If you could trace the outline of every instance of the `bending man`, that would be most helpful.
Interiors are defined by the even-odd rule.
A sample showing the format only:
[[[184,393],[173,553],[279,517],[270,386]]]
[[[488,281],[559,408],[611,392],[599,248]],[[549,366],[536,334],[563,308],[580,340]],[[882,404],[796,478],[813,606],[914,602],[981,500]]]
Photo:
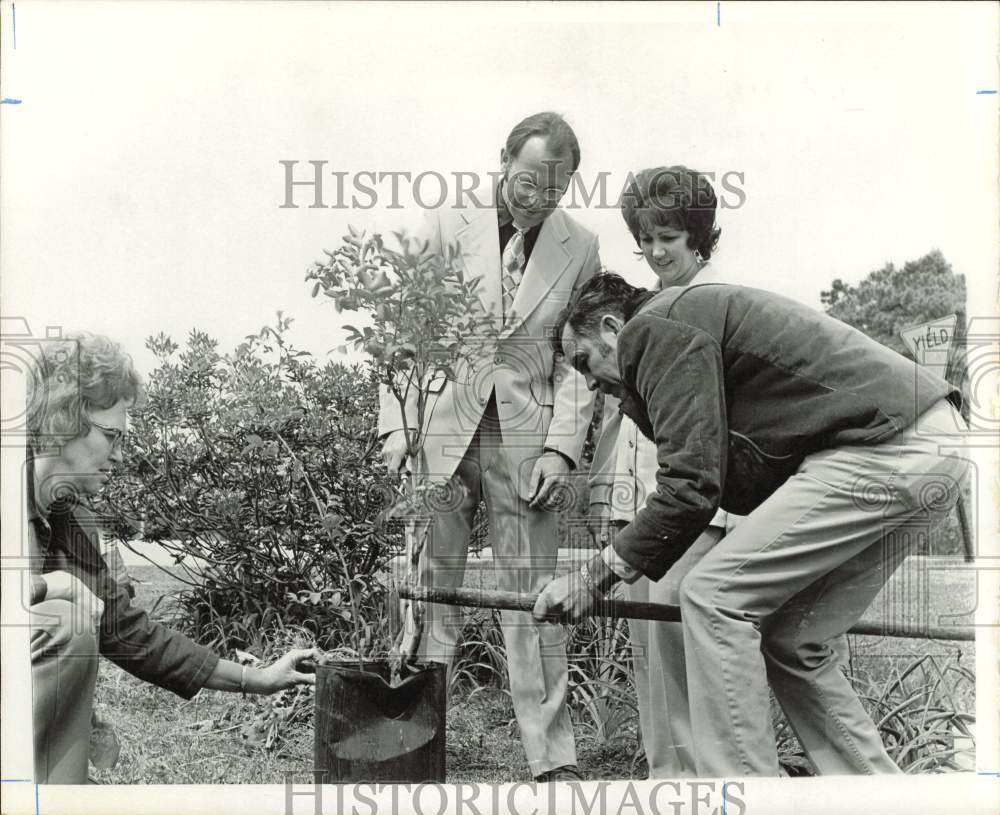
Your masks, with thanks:
[[[632,568],[658,581],[707,527],[718,507],[749,516],[711,548],[681,579],[680,596],[695,763],[700,776],[778,775],[778,760],[769,712],[768,680],[809,758],[821,773],[898,773],[840,665],[845,633],[860,617],[908,551],[892,531],[904,524],[928,526],[944,517],[957,500],[968,461],[942,449],[962,443],[958,393],[948,383],[843,323],[773,293],[736,286],[705,284],[653,294],[636,289],[615,275],[601,275],[590,282],[567,310],[555,343],[594,388],[621,398],[621,408],[657,446],[657,490],[613,543],[615,553]],[[619,578],[599,554],[577,574],[553,580],[538,599],[536,616],[556,611],[577,619]]]

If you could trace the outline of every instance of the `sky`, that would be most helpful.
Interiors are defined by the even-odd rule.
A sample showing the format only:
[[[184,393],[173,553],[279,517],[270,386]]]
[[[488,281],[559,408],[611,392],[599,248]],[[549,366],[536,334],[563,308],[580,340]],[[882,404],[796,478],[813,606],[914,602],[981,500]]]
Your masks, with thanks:
[[[49,326],[103,332],[123,342],[146,372],[153,363],[143,339],[162,330],[179,341],[195,326],[230,348],[282,311],[295,317],[292,342],[322,357],[344,340],[333,305],[312,300],[303,276],[312,262],[337,245],[348,224],[388,231],[420,220],[409,185],[401,183],[397,210],[384,183],[375,208],[309,208],[310,191],[295,189],[296,208],[284,208],[284,160],[307,178],[313,159],[350,182],[359,172],[495,172],[506,133],[525,115],[550,108],[566,115],[582,145],[581,177],[589,184],[606,173],[609,205],[573,208],[571,214],[600,234],[603,264],[639,284],[651,280],[615,205],[628,171],[678,162],[728,178],[742,190],[718,216],[723,233],[715,263],[732,281],[772,289],[819,307],[819,293],[838,277],[854,282],[890,261],[899,265],[936,247],[970,282],[974,307],[993,308],[997,262],[997,95],[980,92],[997,89],[997,8],[994,4],[776,5],[702,2],[670,5],[482,4],[57,3],[23,1],[2,4],[2,97],[0,143],[0,292],[4,317],[25,317],[35,335]],[[423,200],[433,199],[436,185],[428,179]],[[336,201],[328,174],[324,197]]]

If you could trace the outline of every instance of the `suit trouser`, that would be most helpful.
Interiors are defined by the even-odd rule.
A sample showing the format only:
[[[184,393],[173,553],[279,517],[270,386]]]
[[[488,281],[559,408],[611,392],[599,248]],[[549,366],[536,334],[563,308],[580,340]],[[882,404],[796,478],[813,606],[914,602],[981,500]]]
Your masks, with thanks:
[[[680,594],[695,761],[699,775],[778,775],[777,753],[769,712],[768,681],[805,751],[820,773],[891,773],[900,772],[887,753],[876,728],[840,667],[846,650],[845,632],[859,619],[908,552],[907,542],[941,519],[954,507],[969,462],[955,454],[942,453],[941,446],[960,443],[961,418],[944,400],[920,417],[916,426],[878,445],[838,447],[807,456],[797,473],[705,555],[681,582]]]
[[[641,736],[651,779],[694,776],[696,772],[694,757],[685,662],[683,628],[681,623],[631,619],[629,625]],[[659,581],[652,581],[643,576],[625,588],[626,598],[632,601],[677,605],[681,579],[720,538],[722,530],[712,527],[707,529]]]
[[[80,607],[65,600],[47,600],[32,606],[30,610],[35,777],[37,783],[66,784],[85,784],[87,780],[94,691],[98,667],[98,646],[92,620]]]
[[[538,592],[554,577],[557,555],[556,514],[532,509],[517,493],[517,478],[503,444],[497,422],[493,401],[453,476],[449,493],[455,499],[435,513],[420,560],[420,581],[426,586],[457,587],[462,585],[471,530],[481,496],[486,501],[498,588],[505,591]],[[565,628],[560,624],[536,623],[529,612],[503,611],[501,617],[513,705],[530,769],[534,776],[563,765],[576,763],[575,740],[567,707],[568,677]],[[424,630],[418,657],[444,663],[451,667],[464,620],[462,608],[430,603],[425,606]]]

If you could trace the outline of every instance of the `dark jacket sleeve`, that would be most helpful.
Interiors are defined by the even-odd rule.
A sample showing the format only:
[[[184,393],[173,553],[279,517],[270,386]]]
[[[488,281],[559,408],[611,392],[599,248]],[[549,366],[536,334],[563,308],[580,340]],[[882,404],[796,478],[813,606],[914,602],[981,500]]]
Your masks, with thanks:
[[[615,537],[614,549],[628,563],[655,581],[664,575],[709,524],[718,508],[725,476],[727,426],[721,349],[715,339],[705,331],[655,315],[640,315],[629,321],[619,337],[619,361],[625,384],[639,398],[633,402],[638,412],[645,408],[645,416],[634,417],[638,426],[656,443],[658,467],[655,489],[633,521]]]
[[[211,650],[194,642],[184,635],[151,620],[146,612],[133,605],[126,590],[107,579],[108,592],[102,626],[100,651],[103,655],[134,676],[171,691],[186,699],[192,698],[203,686],[216,667],[219,657]]]

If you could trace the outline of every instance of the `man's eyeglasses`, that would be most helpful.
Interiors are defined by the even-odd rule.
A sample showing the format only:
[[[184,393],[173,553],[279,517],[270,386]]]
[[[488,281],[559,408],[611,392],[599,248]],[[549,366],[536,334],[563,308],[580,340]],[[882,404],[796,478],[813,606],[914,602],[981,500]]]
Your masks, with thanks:
[[[105,436],[113,448],[117,446],[122,449],[127,439],[127,435],[125,431],[119,428],[109,427],[96,422],[91,419],[90,424],[99,429]]]
[[[515,202],[524,205],[526,199],[533,201],[540,201],[546,206],[555,206],[565,193],[565,189],[558,187],[551,187],[540,191],[533,181],[527,178],[525,173],[514,173],[511,179],[514,190]]]

